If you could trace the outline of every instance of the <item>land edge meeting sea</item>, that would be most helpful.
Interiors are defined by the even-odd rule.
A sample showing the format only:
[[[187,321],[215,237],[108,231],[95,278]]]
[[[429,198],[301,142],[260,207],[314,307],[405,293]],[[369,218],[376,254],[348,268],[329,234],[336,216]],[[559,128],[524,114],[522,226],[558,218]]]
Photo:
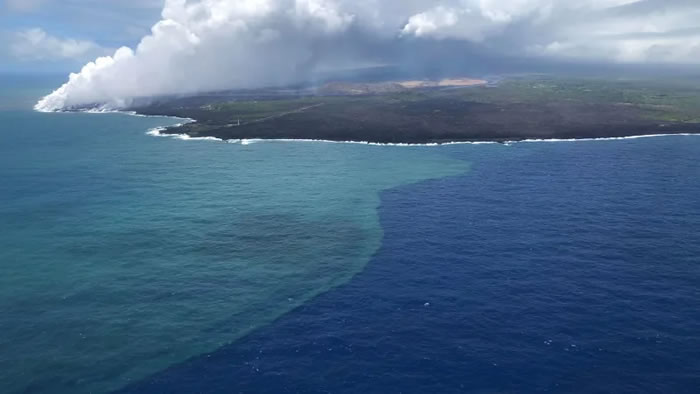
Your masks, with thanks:
[[[662,135],[640,135],[642,136],[620,137],[597,139],[592,139],[578,140],[574,139],[564,140],[558,140],[554,139],[550,140],[540,140],[520,141],[523,142],[560,142],[583,141],[616,140],[642,138],[661,136]],[[433,146],[450,145],[448,144],[370,144],[368,145],[376,145],[381,146],[385,145],[392,146]],[[311,299],[347,282],[348,281],[341,281],[327,288],[321,289],[319,291],[316,295],[310,298]],[[302,303],[282,313],[271,321],[273,321],[285,315],[303,304],[303,302]],[[453,144],[483,144],[485,143],[494,144],[497,142],[456,142]],[[243,144],[247,144],[257,142],[265,142],[265,140],[261,140],[259,141],[237,141]],[[179,119],[168,117],[163,117],[172,119],[174,121],[182,122],[188,120]],[[381,236],[379,242],[376,246],[374,253],[376,252],[381,245]],[[370,261],[372,256],[370,256],[365,262],[365,266]],[[347,142],[354,144],[366,144],[359,142]],[[296,140],[281,140],[284,142],[292,142]],[[127,113],[127,115],[144,116],[142,115]],[[377,207],[376,205],[374,214],[377,215]],[[148,133],[153,134],[153,128]],[[352,275],[347,279],[352,281]],[[362,266],[358,272],[362,272]],[[269,321],[262,326],[269,324]],[[427,178],[423,180],[433,179],[431,178]],[[382,231],[381,226],[378,230]],[[336,143],[335,141],[331,141],[329,142]],[[442,177],[434,177],[438,179]],[[237,339],[233,339],[234,343]],[[303,142],[310,142],[308,141],[300,141]],[[309,299],[303,301],[307,302]],[[300,302],[303,300],[297,300]]]
[[[378,183],[381,185],[385,183],[390,186],[375,189],[370,199],[367,194],[362,198],[364,207],[371,206],[371,210],[362,208],[360,213],[373,222],[367,223],[360,230],[365,231],[366,240],[359,248],[363,250],[352,252],[347,259],[357,260],[357,263],[352,262],[351,267],[345,267],[341,270],[343,273],[334,278],[329,278],[326,286],[313,289],[313,294],[291,299],[288,303],[286,298],[278,305],[271,305],[272,313],[262,318],[257,315],[255,323],[242,330],[236,329],[235,334],[219,344],[223,345],[233,342],[255,329],[266,325],[302,305],[307,301],[336,287],[346,283],[364,269],[381,245],[383,233],[379,220],[378,208],[380,204],[380,194],[385,190],[395,187],[431,179],[462,174],[470,168],[467,161],[451,158],[439,154],[429,156],[442,163],[443,167],[419,165],[402,176]],[[65,115],[65,120],[96,117],[111,115],[116,116],[111,119],[107,118],[108,123],[112,123],[112,128],[117,130],[121,127],[117,124],[119,116],[164,119],[165,125],[169,122],[187,122],[187,119],[165,116],[149,116],[136,113],[120,111],[66,111],[37,114],[42,118],[49,119],[52,115],[61,118]],[[75,388],[87,389],[92,383],[89,378]],[[130,132],[149,134],[148,128],[137,130],[132,128]],[[195,353],[200,354],[215,350],[215,348],[205,348],[203,352]],[[134,139],[128,135],[114,137],[118,139],[128,138]],[[419,154],[422,158],[424,152],[412,152],[411,156]],[[133,376],[127,380],[120,378],[122,382],[133,381]],[[206,167],[206,163],[198,162],[198,166]],[[209,148],[202,147],[198,150],[206,150]],[[102,383],[92,382],[102,387]],[[145,364],[146,369],[153,368]],[[115,389],[119,385],[110,387]],[[361,255],[361,259],[356,258]]]
[[[117,114],[140,117],[171,119],[177,121],[175,124],[150,128],[144,133],[154,137],[162,137],[188,141],[210,141],[245,145],[263,142],[283,142],[349,144],[353,144],[377,146],[433,147],[456,145],[500,144],[507,145],[518,143],[563,142],[578,142],[605,141],[676,136],[689,136],[700,135],[700,131],[696,132],[686,132],[682,131],[665,133],[644,133],[621,136],[599,137],[559,138],[488,139],[478,140],[451,140],[447,141],[414,143],[410,142],[403,143],[379,142],[352,140],[338,140],[295,138],[261,138],[239,139],[224,139],[211,136],[194,137],[186,133],[178,133],[178,129],[185,125],[198,122],[194,119],[167,115],[158,115],[144,114],[134,111],[127,111],[103,109],[74,110],[61,111],[52,111],[52,113],[65,113],[106,114]]]

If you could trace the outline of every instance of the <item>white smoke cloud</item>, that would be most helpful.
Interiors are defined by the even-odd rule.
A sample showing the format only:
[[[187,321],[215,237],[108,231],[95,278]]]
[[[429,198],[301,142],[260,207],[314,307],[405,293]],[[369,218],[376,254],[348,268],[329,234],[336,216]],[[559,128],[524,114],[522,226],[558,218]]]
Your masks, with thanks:
[[[459,40],[489,47],[505,54],[550,57],[569,57],[600,61],[639,61],[700,62],[700,51],[697,46],[700,31],[694,31],[700,19],[700,4],[686,0],[453,0],[166,0],[161,19],[135,49],[121,48],[112,56],[99,58],[71,76],[67,83],[37,104],[36,109],[49,111],[98,104],[113,108],[122,108],[138,97],[284,84],[304,80],[317,68],[342,63],[346,65],[361,64],[373,55],[361,49],[381,43],[389,48],[412,40]],[[663,37],[677,29],[692,29],[683,34]],[[679,44],[689,37],[694,45],[684,48]]]
[[[167,0],[162,15],[163,19],[154,25],[150,35],[146,36],[135,49],[121,48],[112,57],[103,57],[86,65],[79,73],[71,75],[68,82],[52,94],[44,98],[36,107],[41,110],[54,110],[98,103],[118,108],[127,105],[134,97],[184,93],[235,87],[246,88],[270,83],[281,84],[296,81],[300,76],[298,67],[312,58],[314,46],[321,41],[345,31],[353,21],[354,16],[340,11],[333,3],[323,0],[240,0],[234,2],[223,0],[204,0],[194,3],[183,0]]]

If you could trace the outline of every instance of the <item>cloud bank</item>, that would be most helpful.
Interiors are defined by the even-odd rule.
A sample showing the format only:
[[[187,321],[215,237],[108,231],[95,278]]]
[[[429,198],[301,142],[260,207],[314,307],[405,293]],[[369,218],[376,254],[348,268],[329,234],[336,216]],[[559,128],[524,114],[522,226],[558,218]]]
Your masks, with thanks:
[[[316,70],[364,64],[400,62],[407,58],[401,53],[425,46],[426,42],[451,41],[464,44],[464,53],[458,47],[443,58],[423,59],[437,64],[470,55],[466,48],[480,47],[491,52],[512,56],[604,62],[657,63],[700,63],[700,3],[693,0],[313,0],[166,0],[161,19],[134,49],[122,47],[111,56],[102,57],[84,66],[80,72],[71,75],[67,83],[38,103],[36,110],[49,111],[96,105],[117,109],[128,106],[134,98],[173,94],[184,94],[224,89],[280,85],[307,80]]]

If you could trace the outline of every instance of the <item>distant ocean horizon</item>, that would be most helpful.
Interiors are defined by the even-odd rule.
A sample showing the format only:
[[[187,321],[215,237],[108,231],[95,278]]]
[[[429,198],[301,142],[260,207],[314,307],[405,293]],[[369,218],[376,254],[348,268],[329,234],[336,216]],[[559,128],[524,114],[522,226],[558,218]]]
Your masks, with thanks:
[[[6,393],[217,393],[240,392],[268,393],[653,392],[694,393],[700,385],[700,204],[700,137],[685,135],[581,141],[394,146],[296,141],[245,141],[237,144],[152,137],[153,132],[182,120],[121,114],[37,113],[31,109],[38,98],[60,85],[60,78],[3,77],[0,86],[0,283],[0,385]]]

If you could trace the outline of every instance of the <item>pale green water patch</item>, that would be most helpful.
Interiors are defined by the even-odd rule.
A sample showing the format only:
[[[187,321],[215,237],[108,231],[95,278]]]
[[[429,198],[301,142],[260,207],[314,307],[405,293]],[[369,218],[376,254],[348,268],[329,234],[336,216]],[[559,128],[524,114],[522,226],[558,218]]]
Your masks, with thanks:
[[[469,164],[444,155],[440,148],[392,147],[315,143],[263,143],[244,146],[206,142],[188,142],[148,137],[142,133],[164,120],[110,115],[50,115],[17,112],[3,115],[6,127],[0,149],[0,177],[5,180],[0,207],[0,308],[3,312],[0,369],[0,385],[10,392],[100,392],[116,388],[188,358],[215,349],[275,319],[318,294],[348,281],[363,268],[381,244],[382,232],[378,218],[379,192],[396,186],[463,173]]]

